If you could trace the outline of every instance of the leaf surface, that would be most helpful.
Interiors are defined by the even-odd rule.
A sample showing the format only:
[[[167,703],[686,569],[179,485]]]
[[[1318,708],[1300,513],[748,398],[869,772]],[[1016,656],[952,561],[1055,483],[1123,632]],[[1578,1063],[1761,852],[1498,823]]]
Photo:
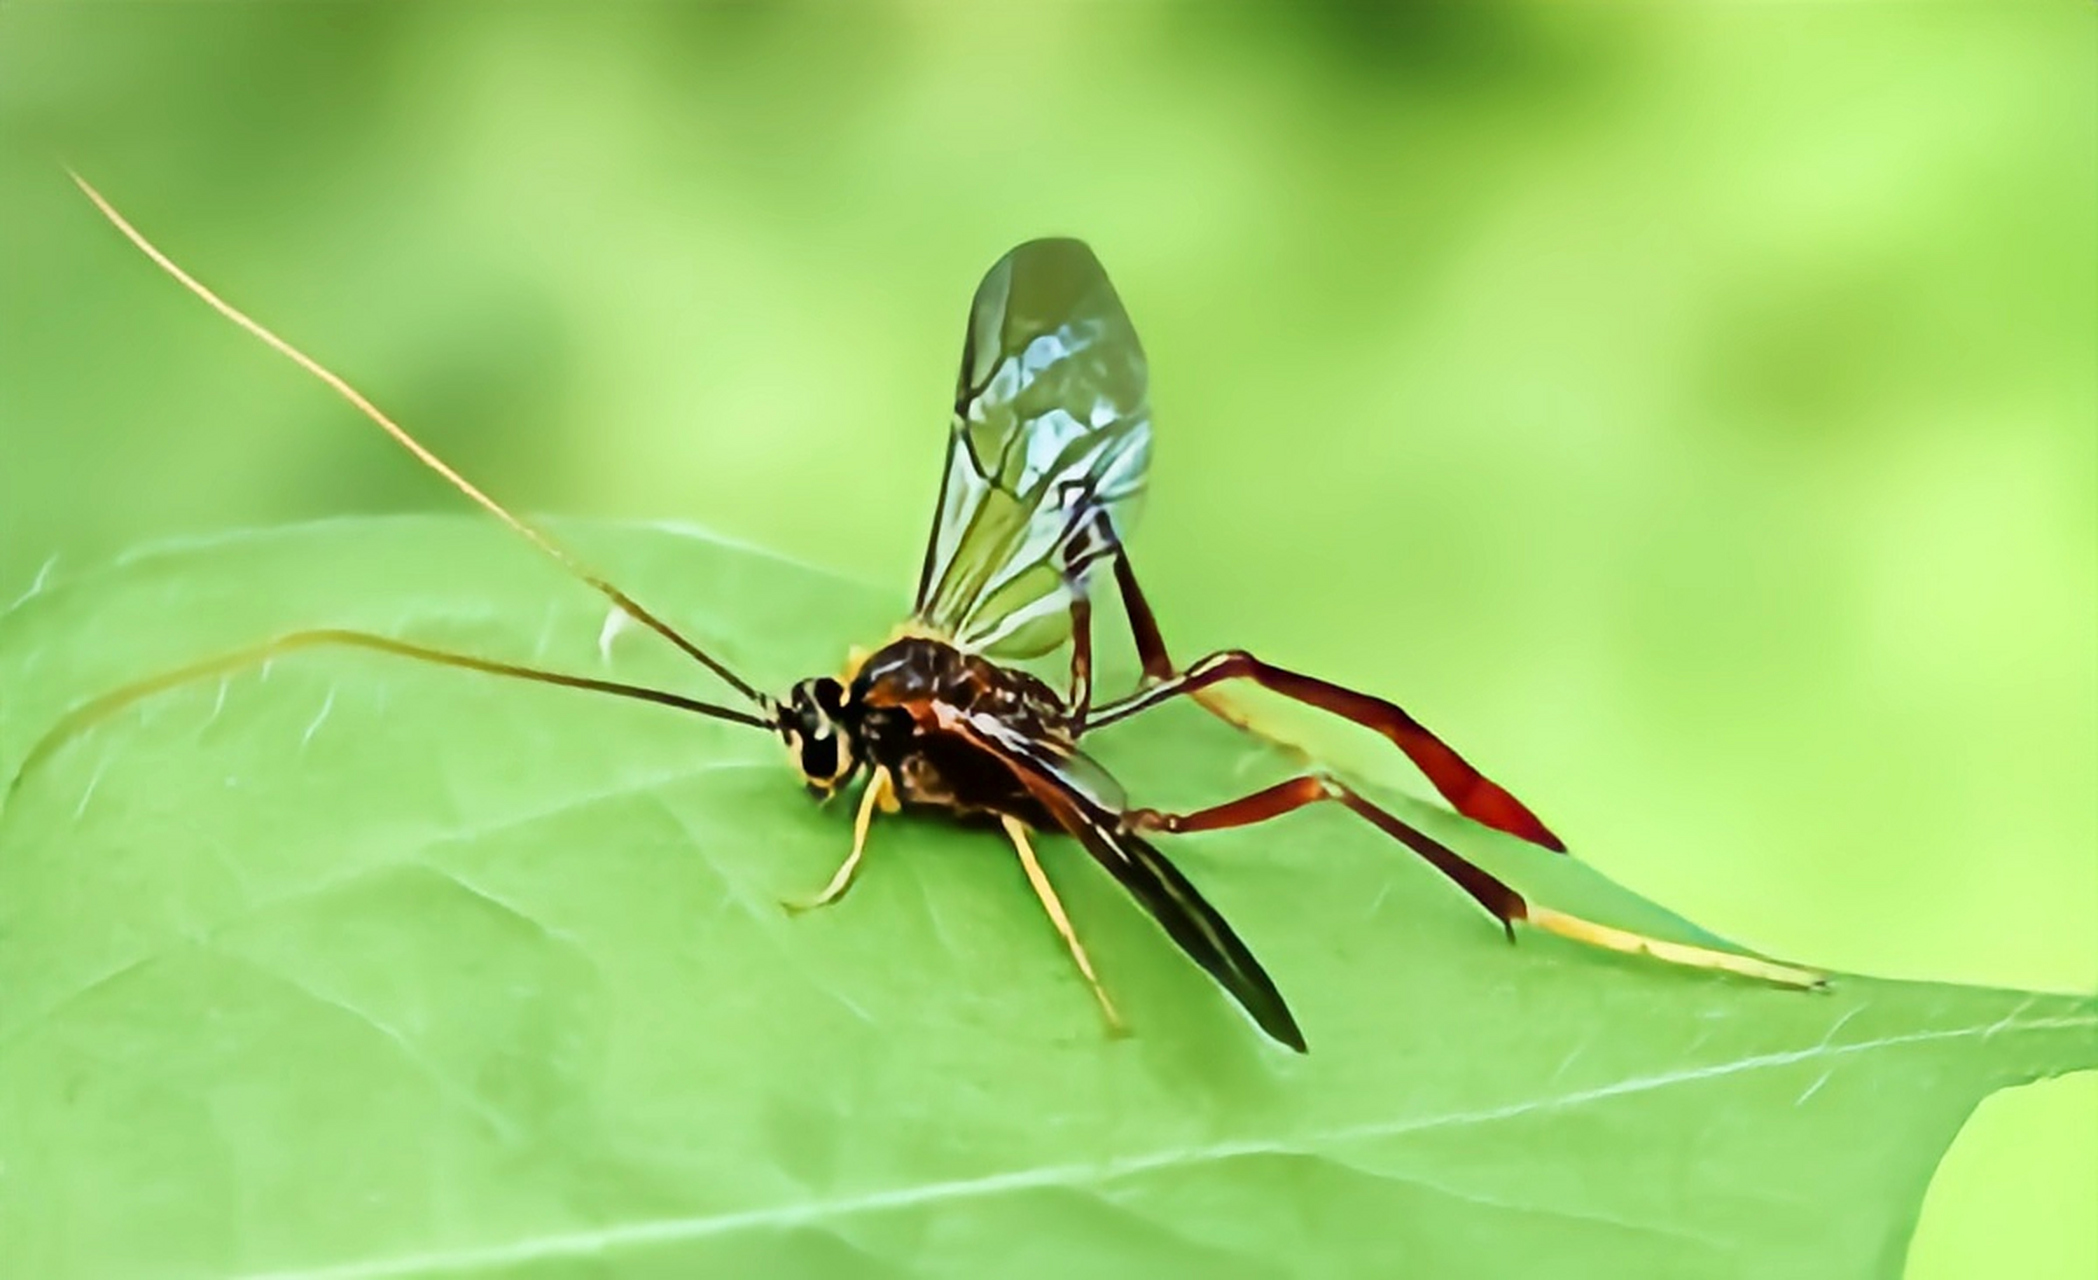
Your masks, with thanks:
[[[2098,1001],[1848,977],[1816,996],[1671,969],[1524,932],[1516,946],[1428,869],[1343,812],[1309,811],[1265,828],[1167,841],[1166,850],[1236,924],[1288,994],[1313,1044],[1305,1059],[1269,1045],[1070,841],[1044,840],[1043,857],[1137,1034],[1110,1040],[1007,849],[992,835],[910,815],[878,824],[864,877],[842,905],[797,919],[778,905],[823,883],[848,842],[849,805],[811,806],[768,735],[667,710],[352,652],[312,651],[144,700],[39,759],[0,808],[0,1253],[28,1275],[438,1276],[975,1275],[1896,1276],[1927,1180],[1960,1123],[1990,1090],[2098,1063]],[[718,697],[699,670],[632,633],[601,659],[596,599],[481,523],[419,518],[332,522],[163,549],[45,590],[0,619],[0,771],[9,777],[64,710],[131,680],[304,626],[340,626]],[[900,596],[687,531],[583,524],[567,534],[612,577],[764,688],[839,667],[846,644],[878,642],[904,607]],[[1151,804],[1217,799],[1282,776],[1286,761],[1202,715],[1166,709],[1102,736],[1099,752]],[[1387,792],[1399,809],[1551,905],[1654,930],[1700,935],[1585,868]]]

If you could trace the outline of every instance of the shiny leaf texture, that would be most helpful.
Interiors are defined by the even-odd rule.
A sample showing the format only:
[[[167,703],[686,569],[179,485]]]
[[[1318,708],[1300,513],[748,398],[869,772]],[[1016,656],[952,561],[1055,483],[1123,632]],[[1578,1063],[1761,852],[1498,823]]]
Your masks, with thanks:
[[[910,816],[880,824],[862,883],[836,908],[794,918],[778,902],[818,886],[845,850],[848,806],[811,806],[765,734],[670,711],[352,653],[311,652],[140,703],[41,759],[0,809],[0,1254],[19,1275],[311,1277],[1277,1275],[1894,1277],[1934,1164],[1974,1104],[1993,1089],[2098,1063],[2094,1000],[1845,977],[1818,996],[1664,968],[1525,933],[1513,947],[1459,895],[1346,814],[1309,812],[1265,829],[1174,840],[1164,847],[1240,928],[1293,1001],[1313,1045],[1304,1059],[1268,1044],[1069,841],[1044,840],[1043,855],[1137,1033],[1110,1040],[1006,849],[989,834]],[[138,677],[300,626],[356,626],[493,655],[707,691],[701,674],[631,633],[601,659],[594,598],[484,524],[419,518],[336,522],[168,548],[42,590],[0,619],[0,762],[9,776],[64,708]],[[878,640],[905,605],[891,593],[684,530],[584,525],[565,530],[593,561],[766,688],[839,665],[845,644]],[[1145,800],[1220,796],[1279,775],[1283,760],[1204,716],[1164,712],[1105,735],[1099,750]],[[1405,812],[1552,904],[1657,929],[1688,929],[1582,867],[1392,795]]]

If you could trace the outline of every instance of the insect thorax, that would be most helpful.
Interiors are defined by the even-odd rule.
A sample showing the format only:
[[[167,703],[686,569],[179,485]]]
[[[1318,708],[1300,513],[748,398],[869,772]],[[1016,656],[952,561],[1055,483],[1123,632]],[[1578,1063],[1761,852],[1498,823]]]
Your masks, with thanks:
[[[1011,773],[953,726],[954,719],[990,720],[1030,738],[1069,742],[1068,714],[1055,692],[1033,676],[961,650],[937,637],[907,636],[895,640],[867,658],[857,669],[846,699],[865,762],[890,772],[902,800],[965,812],[1005,812],[1031,820],[1044,820]]]

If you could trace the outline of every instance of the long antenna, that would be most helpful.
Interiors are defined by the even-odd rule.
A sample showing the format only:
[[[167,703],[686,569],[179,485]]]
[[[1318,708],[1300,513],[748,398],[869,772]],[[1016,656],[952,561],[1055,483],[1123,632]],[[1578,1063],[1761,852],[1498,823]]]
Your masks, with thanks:
[[[343,379],[217,295],[154,246],[90,183],[69,167],[64,170],[104,217],[150,260],[220,314],[289,359],[337,393],[444,480],[487,510],[623,611],[661,635],[752,702],[770,712],[772,701],[542,532],[511,513],[435,455]]]

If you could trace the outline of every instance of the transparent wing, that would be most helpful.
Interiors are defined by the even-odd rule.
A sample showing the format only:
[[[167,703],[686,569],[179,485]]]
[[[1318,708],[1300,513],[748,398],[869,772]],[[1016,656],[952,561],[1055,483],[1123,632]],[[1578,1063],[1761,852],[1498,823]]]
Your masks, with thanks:
[[[920,580],[914,618],[966,649],[1017,657],[1047,652],[1069,636],[1069,602],[1129,528],[1147,480],[1150,434],[1146,362],[1137,336],[1101,265],[1086,245],[1074,239],[1044,239],[1021,244],[993,265],[976,292],[969,318],[941,497]]]

